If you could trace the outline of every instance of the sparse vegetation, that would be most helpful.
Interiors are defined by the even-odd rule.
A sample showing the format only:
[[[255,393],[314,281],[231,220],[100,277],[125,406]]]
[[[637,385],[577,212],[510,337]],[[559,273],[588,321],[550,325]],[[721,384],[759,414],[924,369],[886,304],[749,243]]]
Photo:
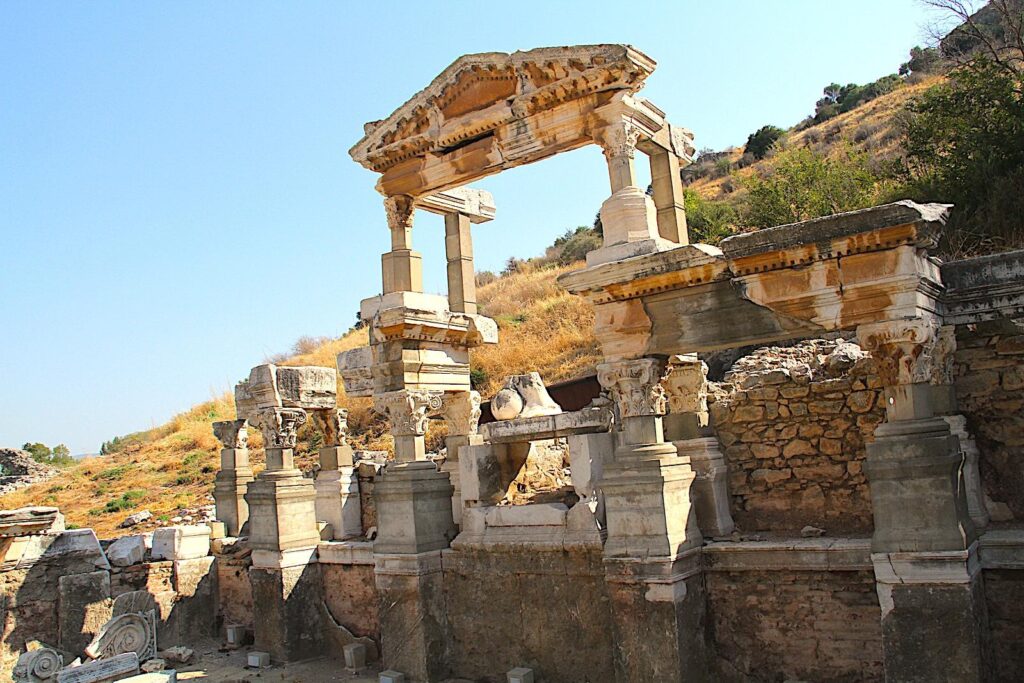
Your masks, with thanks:
[[[24,443],[22,449],[29,453],[36,462],[57,467],[67,467],[75,462],[67,446],[63,444],[59,444],[51,449],[44,444],[36,442],[37,443]]]

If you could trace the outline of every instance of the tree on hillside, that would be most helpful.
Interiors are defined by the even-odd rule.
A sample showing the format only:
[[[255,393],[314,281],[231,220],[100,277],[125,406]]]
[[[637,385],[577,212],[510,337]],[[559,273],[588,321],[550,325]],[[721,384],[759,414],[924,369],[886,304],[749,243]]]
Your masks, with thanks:
[[[768,170],[743,181],[749,192],[745,218],[748,224],[761,228],[807,220],[818,217],[866,207],[872,204],[878,195],[876,174],[872,171],[867,154],[855,152],[848,147],[834,157],[830,158],[806,148],[786,149],[776,154]]]
[[[937,48],[931,47],[922,48],[918,46],[911,48],[909,60],[902,64],[899,69],[899,75],[906,76],[913,74],[932,74],[939,73],[945,70],[946,63],[942,56]]]
[[[917,199],[952,202],[956,205],[944,237],[943,252],[955,257],[1024,245],[1024,61],[1024,2],[1020,0],[994,0],[977,12],[958,0],[929,0],[928,4],[946,10],[961,24],[940,42],[942,54],[958,65],[947,81],[932,88],[908,105],[904,144],[907,154],[908,192]]]
[[[54,466],[63,467],[73,463],[74,459],[71,455],[67,446],[63,444],[57,444],[52,450],[44,444],[36,442],[23,444],[23,450],[27,451],[32,457],[37,462]]]
[[[773,125],[764,125],[748,137],[745,148],[746,152],[752,154],[754,158],[759,160],[764,158],[776,142],[784,133],[783,129]]]

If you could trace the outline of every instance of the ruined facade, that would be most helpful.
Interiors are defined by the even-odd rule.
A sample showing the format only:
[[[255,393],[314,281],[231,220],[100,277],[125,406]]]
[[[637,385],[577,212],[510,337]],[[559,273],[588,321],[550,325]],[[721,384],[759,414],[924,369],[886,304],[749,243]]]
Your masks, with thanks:
[[[216,620],[254,630],[256,646],[282,663],[362,644],[371,659],[411,681],[504,680],[509,670],[529,668],[537,681],[969,681],[1014,680],[1024,657],[1020,600],[1024,578],[1024,503],[1020,483],[1024,362],[1024,257],[1017,253],[944,265],[929,255],[951,207],[906,201],[729,238],[719,247],[688,243],[679,172],[694,152],[690,135],[637,93],[656,64],[628,45],[597,45],[463,56],[388,118],[368,124],[351,157],[378,173],[392,248],[382,257],[382,293],[361,302],[370,346],[341,354],[336,365],[348,395],[371,398],[396,438],[393,461],[352,452],[336,402],[334,369],[257,367],[236,390],[237,420],[214,426],[224,448],[215,491],[218,518],[231,538],[215,542],[210,567]],[[596,372],[601,394],[581,410],[563,411],[535,374],[512,376],[490,405],[495,421],[480,425],[481,398],[469,385],[469,349],[498,340],[496,323],[476,312],[471,227],[495,217],[495,199],[468,182],[587,144],[600,145],[608,166],[610,195],[601,208],[605,245],[588,255],[586,268],[560,276],[562,286],[593,303],[603,359]],[[564,447],[570,485],[556,498],[509,505],[508,488],[539,448]],[[417,208],[445,215],[448,298],[423,293],[420,258],[411,245]],[[297,428],[314,419],[326,437],[315,482],[293,467]],[[813,340],[749,354],[719,382],[707,381],[706,353],[793,339]],[[262,430],[268,468],[254,479],[247,460],[246,427]],[[425,453],[425,430],[431,418],[448,423],[444,461]],[[652,193],[636,185],[637,151],[651,162]]]

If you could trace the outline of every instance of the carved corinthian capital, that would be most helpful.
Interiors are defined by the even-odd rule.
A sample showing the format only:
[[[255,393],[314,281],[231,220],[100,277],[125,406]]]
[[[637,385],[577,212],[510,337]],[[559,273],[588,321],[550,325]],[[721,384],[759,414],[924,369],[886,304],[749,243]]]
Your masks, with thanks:
[[[598,364],[598,381],[603,388],[608,391],[618,407],[621,418],[648,416],[660,416],[666,414],[667,400],[664,388],[660,385],[666,366],[665,361],[649,358]]]
[[[324,436],[324,446],[339,446],[346,444],[348,433],[348,426],[347,422],[348,410],[337,408],[330,410],[313,412],[313,420]]]
[[[637,143],[641,134],[640,129],[628,121],[616,121],[601,130],[596,136],[596,140],[601,147],[607,160],[623,157],[634,158]]]
[[[468,435],[477,433],[479,421],[481,416],[481,398],[479,393],[474,391],[447,394],[443,399],[443,416],[448,425],[450,435]]]
[[[385,209],[388,225],[391,230],[396,230],[411,229],[413,225],[414,206],[412,197],[405,195],[395,195],[387,197],[384,201]]]
[[[295,448],[298,430],[307,420],[307,414],[305,410],[296,408],[271,408],[258,411],[256,417],[256,423],[262,434],[266,448]]]
[[[238,419],[236,420],[222,421],[214,422],[212,426],[215,437],[222,443],[223,448],[232,449],[241,449],[247,447],[247,430],[245,429],[246,419]]]
[[[418,389],[406,389],[378,395],[374,397],[374,410],[386,416],[390,421],[392,434],[396,436],[421,436],[425,434],[427,421],[430,415],[437,414],[442,408],[442,392]]]
[[[672,414],[703,413],[708,412],[707,401],[707,385],[706,378],[708,369],[706,364],[697,358],[696,354],[672,356],[668,361],[668,373],[662,382],[667,394],[669,409]]]
[[[857,335],[862,347],[871,353],[876,362],[883,384],[888,387],[900,385],[927,383],[951,383],[952,358],[956,345],[952,328],[942,328],[934,321],[919,319],[868,324],[858,327]]]

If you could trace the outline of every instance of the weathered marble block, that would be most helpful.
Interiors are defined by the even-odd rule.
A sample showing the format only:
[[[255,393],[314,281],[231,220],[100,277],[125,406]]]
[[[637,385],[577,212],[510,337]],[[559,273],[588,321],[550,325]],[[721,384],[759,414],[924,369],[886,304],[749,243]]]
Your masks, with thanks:
[[[235,391],[236,412],[240,419],[250,419],[257,411],[269,408],[299,408],[311,410],[335,408],[337,402],[336,371],[332,368],[314,366],[298,367],[279,367],[270,363],[253,367],[248,379],[238,384]]]

